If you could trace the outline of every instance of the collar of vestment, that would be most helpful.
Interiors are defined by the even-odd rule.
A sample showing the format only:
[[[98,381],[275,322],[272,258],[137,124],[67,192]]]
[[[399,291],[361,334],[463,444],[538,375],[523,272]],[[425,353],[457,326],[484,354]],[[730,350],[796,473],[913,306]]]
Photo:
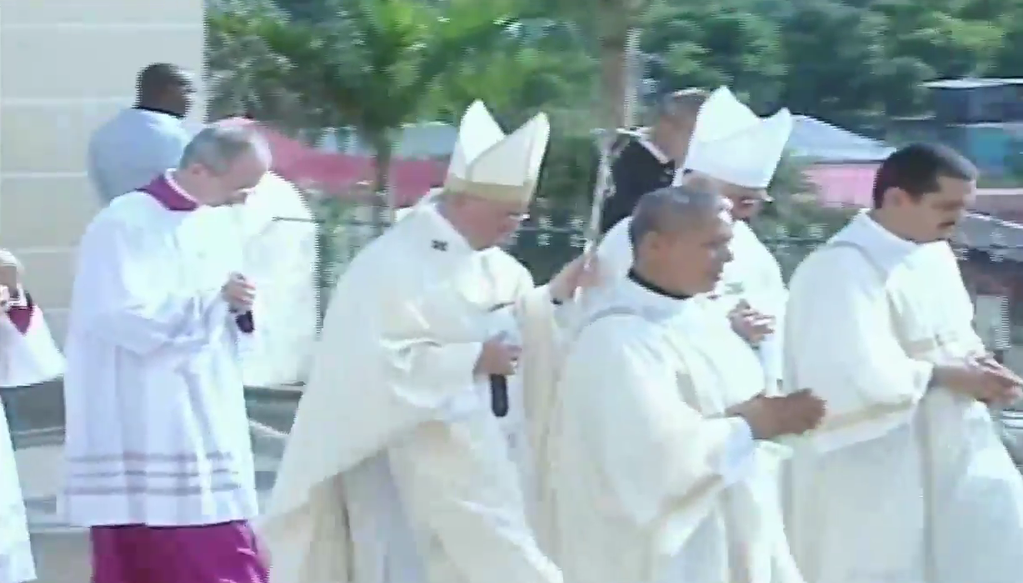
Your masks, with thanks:
[[[618,287],[617,302],[633,307],[652,320],[662,320],[674,317],[686,311],[691,307],[692,299],[688,297],[680,297],[674,294],[666,294],[662,288],[652,284],[647,280],[631,271]]]
[[[849,224],[832,239],[832,243],[848,243],[861,249],[868,255],[871,262],[886,273],[889,273],[897,267],[909,261],[931,255],[931,250],[940,254],[948,253],[948,243],[944,241],[921,244],[901,238],[884,227],[872,218],[869,211],[865,210],[859,213]]]
[[[138,111],[145,112],[162,116],[168,116],[173,118],[177,120],[183,120],[182,116],[178,114],[165,109],[150,107],[136,106],[134,109]]]
[[[196,210],[200,205],[196,200],[185,192],[174,180],[169,170],[156,178],[146,186],[142,187],[140,191],[149,194],[167,210],[177,212],[188,212]]]
[[[479,252],[470,245],[468,241],[441,213],[435,202],[429,202],[422,205],[422,211],[427,227],[427,234],[430,238],[429,244],[432,249],[437,252],[450,254],[454,256],[465,255],[473,255]]]

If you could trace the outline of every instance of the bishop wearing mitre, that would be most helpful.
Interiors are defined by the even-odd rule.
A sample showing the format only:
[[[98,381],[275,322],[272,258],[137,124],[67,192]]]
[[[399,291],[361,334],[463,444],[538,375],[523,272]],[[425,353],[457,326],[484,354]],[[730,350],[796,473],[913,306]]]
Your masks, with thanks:
[[[6,250],[0,250],[0,375],[0,389],[29,386],[55,379],[63,373],[64,361],[54,342],[40,309],[30,294],[25,291],[21,282],[21,263]],[[17,467],[6,417],[0,404],[0,583],[18,583],[34,580],[36,575],[31,549],[25,509],[17,472]]]
[[[782,376],[782,353],[780,324],[783,320],[787,294],[778,261],[747,224],[770,198],[766,192],[780,162],[793,126],[792,116],[786,108],[762,119],[738,100],[728,88],[721,87],[710,94],[699,110],[685,163],[686,175],[678,175],[681,183],[699,181],[723,195],[732,202],[733,234],[730,248],[734,259],[726,265],[720,282],[710,294],[721,313],[729,318],[734,329],[757,351],[770,385],[777,388]],[[609,231],[598,252],[604,273],[625,274],[632,262],[632,251],[628,234],[630,219],[626,218]]]
[[[504,407],[495,411],[505,437],[510,456],[518,467],[525,492],[527,509],[535,511],[533,503],[535,496],[534,462],[529,427],[525,418],[526,395],[524,393],[522,376],[517,373],[501,378],[495,382],[501,383],[507,397]],[[508,335],[507,339],[515,343],[521,343],[521,336],[514,322],[514,315],[511,310],[505,309],[495,313],[493,325],[495,329]],[[433,188],[413,206],[395,210],[395,220],[399,221],[418,209],[429,212],[436,204],[444,192],[444,188]],[[558,310],[558,321],[567,323],[571,317],[571,310]],[[533,393],[540,393],[550,389],[549,385],[540,384],[541,388]],[[490,253],[506,255],[504,251],[495,247]],[[531,279],[524,279],[526,286],[532,285]],[[523,272],[523,277],[528,276],[528,272]]]
[[[522,484],[494,412],[500,392],[495,379],[518,372],[526,379],[545,371],[554,352],[556,303],[568,301],[589,272],[580,258],[566,266],[548,285],[535,288],[526,268],[495,247],[512,234],[524,217],[533,194],[549,136],[548,120],[542,113],[506,136],[480,101],[465,112],[442,193],[408,213],[355,257],[336,284],[315,354],[312,372],[292,429],[262,531],[271,556],[272,583],[340,582],[365,583],[559,583],[561,573],[538,548],[527,520]]]
[[[796,560],[809,581],[816,583],[1017,583],[1023,554],[1023,480],[1003,445],[987,405],[1005,405],[1020,399],[1022,380],[991,358],[972,326],[973,309],[949,240],[975,193],[977,172],[970,162],[947,147],[913,143],[893,153],[879,167],[873,189],[874,208],[858,214],[827,243],[807,257],[792,276],[786,328],[785,384],[790,390],[812,385],[828,401],[829,414],[818,430],[807,435],[804,451],[793,459],[786,508],[787,528]]]
[[[785,397],[765,396],[764,376],[755,354],[702,295],[713,289],[731,255],[732,221],[727,200],[712,192],[687,186],[663,188],[643,196],[633,213],[629,231],[636,253],[631,271],[591,293],[579,333],[569,342],[542,449],[542,540],[570,583],[803,583],[787,548],[776,484],[778,468],[789,450],[771,439],[811,429],[824,414],[823,403],[808,391]]]

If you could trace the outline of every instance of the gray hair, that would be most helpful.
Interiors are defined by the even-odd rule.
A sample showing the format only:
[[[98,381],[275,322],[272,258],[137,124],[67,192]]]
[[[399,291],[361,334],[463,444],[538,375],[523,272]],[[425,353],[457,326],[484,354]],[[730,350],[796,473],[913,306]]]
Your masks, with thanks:
[[[204,166],[215,174],[225,174],[233,163],[243,156],[253,154],[268,162],[270,161],[270,150],[265,140],[252,128],[237,126],[209,125],[196,134],[185,148],[179,164],[182,169],[197,164]]]
[[[629,238],[634,250],[638,247],[639,242],[649,234],[683,229],[694,221],[705,220],[727,213],[730,209],[730,202],[715,191],[689,186],[672,186],[650,192],[642,196],[634,209],[629,227]]]
[[[677,118],[695,119],[700,109],[709,96],[709,92],[699,88],[687,88],[667,94],[660,98],[655,111],[656,119],[667,118]]]

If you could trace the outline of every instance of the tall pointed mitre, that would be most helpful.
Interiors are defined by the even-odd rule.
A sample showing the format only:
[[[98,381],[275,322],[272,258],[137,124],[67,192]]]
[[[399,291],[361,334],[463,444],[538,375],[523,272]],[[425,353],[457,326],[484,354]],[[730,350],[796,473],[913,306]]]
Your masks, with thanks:
[[[549,139],[550,127],[547,116],[542,113],[538,114],[510,135],[505,134],[481,101],[476,101],[468,108],[461,121],[458,138],[450,162],[444,187],[447,192],[462,193],[498,202],[528,203],[534,194],[542,163]]]
[[[738,100],[728,88],[722,87],[712,93],[700,108],[697,118],[685,163],[687,169],[739,186],[761,189],[768,186],[777,168],[792,130],[793,122],[792,116],[788,109],[783,108],[770,117],[761,118]]]

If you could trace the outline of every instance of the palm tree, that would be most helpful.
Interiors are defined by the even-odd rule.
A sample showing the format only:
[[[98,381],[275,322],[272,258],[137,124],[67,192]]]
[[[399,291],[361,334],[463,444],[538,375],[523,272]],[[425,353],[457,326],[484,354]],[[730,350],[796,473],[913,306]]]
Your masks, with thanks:
[[[393,154],[395,132],[405,124],[417,121],[427,107],[431,88],[450,71],[504,39],[520,8],[513,0],[449,0],[427,4],[418,0],[354,0],[327,2],[336,18],[314,22],[289,20],[276,10],[235,5],[224,6],[211,17],[209,24],[219,34],[230,39],[235,54],[247,50],[250,59],[260,60],[246,69],[263,74],[262,81],[286,88],[289,95],[294,95],[312,127],[352,127],[373,150],[375,173],[373,187],[377,193],[386,193]]]

